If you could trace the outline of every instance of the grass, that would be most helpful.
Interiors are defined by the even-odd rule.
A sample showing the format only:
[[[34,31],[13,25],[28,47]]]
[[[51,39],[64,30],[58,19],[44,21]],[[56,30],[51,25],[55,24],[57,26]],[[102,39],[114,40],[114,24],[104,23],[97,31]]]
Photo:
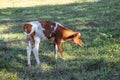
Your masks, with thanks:
[[[120,11],[119,9],[120,7],[120,1],[118,0],[102,0],[96,1],[90,0],[69,0],[57,2],[57,1],[50,3],[49,0],[38,0],[27,2],[27,0],[22,0],[25,2],[20,2],[20,0],[16,0],[16,2],[12,0],[7,0],[5,1],[0,1],[0,6],[1,4],[0,11],[0,79],[3,80],[59,80],[119,80],[120,78],[120,26],[119,28],[120,22],[119,15]],[[64,43],[63,44],[64,51],[66,59],[64,61],[60,58],[57,60],[54,59],[53,46],[49,41],[46,41],[40,44],[39,55],[41,62],[41,66],[37,67],[35,66],[36,62],[34,57],[32,53],[32,66],[31,68],[27,67],[26,63],[27,63],[26,53],[25,46],[26,48],[25,37],[23,33],[22,27],[24,23],[32,20],[44,20],[57,21],[59,22],[66,27],[67,27],[75,31],[81,32],[83,40],[85,44],[82,48],[68,42]]]
[[[30,1],[26,0],[14,0],[16,1],[12,0],[3,0],[5,1],[0,1],[0,3],[1,7],[0,8],[9,8],[18,7],[19,8],[20,7],[33,7],[37,6],[50,5],[55,5],[68,4],[76,2],[88,2],[99,1],[97,0],[68,0],[62,1],[64,0],[60,1],[62,0],[53,0],[55,1],[51,0],[28,0]],[[23,6],[21,6],[21,5],[22,5]]]

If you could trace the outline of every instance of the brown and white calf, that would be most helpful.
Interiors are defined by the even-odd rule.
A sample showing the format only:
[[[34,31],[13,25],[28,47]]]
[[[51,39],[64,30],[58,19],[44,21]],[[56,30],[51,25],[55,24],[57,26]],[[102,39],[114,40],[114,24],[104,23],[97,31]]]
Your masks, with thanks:
[[[61,57],[65,57],[64,56],[61,43],[67,41],[71,41],[80,46],[84,45],[83,44],[81,37],[81,34],[79,32],[75,32],[67,28],[63,27],[60,23],[56,22],[42,21],[31,21],[33,22],[29,22],[25,24],[24,25],[24,33],[27,37],[27,42],[28,44],[26,48],[27,52],[28,65],[31,66],[30,56],[31,54],[32,48],[32,44],[34,44],[33,52],[36,60],[37,64],[40,64],[40,62],[38,54],[39,44],[40,42],[49,39],[47,40],[52,39],[53,39],[54,49],[55,57],[57,60],[57,51],[58,49],[61,55]]]

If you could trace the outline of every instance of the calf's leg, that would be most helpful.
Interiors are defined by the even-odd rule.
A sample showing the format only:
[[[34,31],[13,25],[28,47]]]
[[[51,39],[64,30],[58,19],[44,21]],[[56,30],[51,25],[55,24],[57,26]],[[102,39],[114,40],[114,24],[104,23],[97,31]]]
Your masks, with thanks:
[[[40,39],[39,37],[34,37],[35,42],[33,50],[33,52],[38,66],[40,63],[38,52],[39,47]]]
[[[55,59],[57,59],[58,55],[58,48],[56,43],[54,43],[54,47]]]
[[[64,59],[64,56],[62,47],[61,42],[57,42],[58,49],[60,53],[62,58]]]
[[[27,54],[28,66],[31,66],[30,56],[31,56],[32,44],[30,40],[28,42],[28,46],[26,48]]]

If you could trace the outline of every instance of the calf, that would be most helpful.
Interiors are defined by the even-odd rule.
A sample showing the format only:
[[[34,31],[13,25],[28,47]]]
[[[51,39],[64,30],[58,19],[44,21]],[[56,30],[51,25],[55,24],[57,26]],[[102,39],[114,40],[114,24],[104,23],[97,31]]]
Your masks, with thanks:
[[[62,58],[64,57],[64,56],[61,43],[67,41],[71,41],[80,46],[84,45],[83,44],[81,37],[81,34],[79,32],[75,32],[67,28],[63,27],[60,23],[56,22],[42,21],[31,21],[33,22],[29,22],[25,24],[24,25],[24,33],[27,37],[27,44],[28,44],[26,48],[27,52],[28,65],[31,66],[30,57],[32,49],[32,44],[34,44],[33,52],[37,63],[39,66],[40,62],[38,54],[39,44],[40,42],[49,39],[47,40],[52,39],[53,39],[54,49],[55,57],[57,60],[57,51],[58,49],[60,53]]]

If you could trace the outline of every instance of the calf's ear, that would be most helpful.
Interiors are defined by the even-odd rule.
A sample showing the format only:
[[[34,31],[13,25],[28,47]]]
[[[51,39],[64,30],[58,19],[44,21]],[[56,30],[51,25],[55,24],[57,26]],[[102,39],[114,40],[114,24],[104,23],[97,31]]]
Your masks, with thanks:
[[[77,33],[75,33],[71,35],[66,38],[71,39],[77,36]]]
[[[74,38],[74,35],[71,35],[66,38],[70,39]]]

